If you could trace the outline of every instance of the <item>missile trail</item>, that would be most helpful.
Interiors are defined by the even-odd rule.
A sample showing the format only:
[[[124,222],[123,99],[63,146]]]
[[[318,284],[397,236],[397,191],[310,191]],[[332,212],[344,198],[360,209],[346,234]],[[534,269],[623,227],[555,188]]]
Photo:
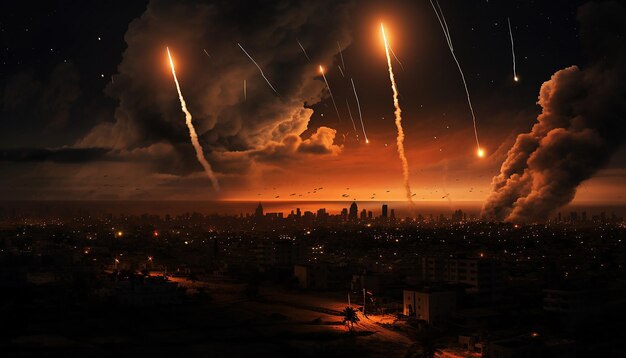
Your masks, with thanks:
[[[220,188],[219,183],[209,164],[204,155],[203,148],[199,142],[197,134],[192,122],[192,115],[188,110],[180,88],[180,86],[177,78],[173,61],[168,46],[166,48],[173,76],[179,97],[181,108],[184,113],[192,144],[195,150],[197,159],[204,169],[212,184],[214,189],[219,192]]]
[[[470,95],[464,73],[456,56],[453,46],[450,34],[446,20],[442,10],[437,0],[435,0],[437,5],[436,7],[432,0],[429,0],[435,12],[444,34],[447,43],[452,56],[455,62],[460,73],[466,94],[468,105],[472,116],[473,126],[477,148],[477,154],[479,157],[483,157],[485,152],[481,149],[477,131],[477,127],[475,114],[473,108]]]
[[[311,61],[311,60],[308,55],[305,49],[302,44],[301,44],[299,40],[297,40],[297,42],[305,56],[310,63]]]
[[[341,60],[344,71],[345,69],[345,64],[343,56],[341,47],[339,41],[337,41],[337,44]]]
[[[207,58],[211,58],[211,56],[207,51],[206,49],[203,49],[204,53],[209,57]]]
[[[389,49],[391,53],[402,69],[403,71],[405,70],[403,65],[402,63],[396,55],[392,48],[393,47],[389,47]]]
[[[507,18],[508,26],[510,35],[511,47],[512,56],[513,66],[514,81],[518,82],[517,81],[519,80],[516,73],[516,61],[515,56],[514,43],[513,38],[511,25],[510,20],[511,19]]]
[[[341,66],[338,65],[338,68],[342,76],[343,77],[345,78],[344,72],[343,71],[341,67]]]
[[[355,98],[356,100],[359,113],[359,116],[363,133],[366,143],[369,143],[369,141],[366,133],[364,124],[359,100],[354,83],[353,79],[351,78],[352,87],[354,92]]]
[[[346,104],[348,111],[350,119],[353,125],[354,130],[357,141],[359,140],[358,131],[357,131],[355,123],[352,116],[349,104],[347,98],[346,100]]]
[[[327,88],[334,107],[336,111],[339,121],[341,121],[341,118],[333,95],[327,80],[325,76],[324,70],[322,66],[320,64],[319,68],[320,72],[321,73]]]
[[[269,86],[276,94],[280,96],[280,95],[273,86],[265,75],[263,71],[256,61],[252,58],[250,54],[243,48],[241,44],[238,43],[238,45],[241,49],[256,66],[258,69],[260,73],[265,80]]]
[[[247,82],[244,78],[243,83],[243,87],[244,101],[248,100],[247,99]]]
[[[381,22],[381,32],[383,37],[390,81],[393,93],[393,99],[395,110],[394,114],[395,116],[395,123],[398,131],[397,140],[397,149],[402,165],[402,171],[407,200],[413,205],[412,194],[409,179],[409,168],[408,161],[405,154],[404,143],[404,133],[402,125],[401,109],[398,98],[398,91],[393,70],[390,54],[389,47],[384,28],[384,26]]]

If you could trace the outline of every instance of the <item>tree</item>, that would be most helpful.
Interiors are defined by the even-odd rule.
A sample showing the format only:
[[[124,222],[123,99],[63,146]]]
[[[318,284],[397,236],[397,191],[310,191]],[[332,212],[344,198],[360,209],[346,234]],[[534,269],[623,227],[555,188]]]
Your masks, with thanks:
[[[417,321],[410,325],[417,330],[411,336],[413,343],[406,355],[408,357],[435,358],[435,353],[440,352],[439,348],[441,347],[439,343],[442,337],[442,332],[430,324],[424,321]],[[416,354],[418,346],[421,350],[421,354]]]
[[[343,323],[348,325],[349,330],[352,331],[354,323],[358,322],[359,318],[357,314],[357,311],[351,307],[347,307],[341,312],[343,319]]]

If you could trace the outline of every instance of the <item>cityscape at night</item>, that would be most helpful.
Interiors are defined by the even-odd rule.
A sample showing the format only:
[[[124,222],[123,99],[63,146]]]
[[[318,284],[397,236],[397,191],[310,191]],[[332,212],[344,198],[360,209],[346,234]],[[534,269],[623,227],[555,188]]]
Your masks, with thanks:
[[[0,316],[5,332],[0,338],[0,357],[146,357],[320,357],[512,358],[626,357],[626,6],[618,1],[287,0],[265,1],[187,0],[89,1],[57,0],[44,3],[5,1],[0,7]]]

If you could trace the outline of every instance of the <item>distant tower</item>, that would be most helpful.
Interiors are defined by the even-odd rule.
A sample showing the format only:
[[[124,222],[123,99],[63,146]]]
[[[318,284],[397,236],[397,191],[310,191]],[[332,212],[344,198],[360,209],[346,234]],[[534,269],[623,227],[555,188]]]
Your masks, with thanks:
[[[356,221],[358,217],[358,207],[355,201],[352,201],[354,202],[350,205],[349,214],[349,220],[352,221]]]
[[[382,216],[380,216],[384,219],[387,219],[388,217],[388,206],[387,204],[383,204],[382,207]]]
[[[366,209],[363,209],[361,212],[360,216],[360,220],[362,221],[366,221],[367,219],[367,213]]]
[[[391,209],[390,214],[390,219],[393,221],[395,221],[395,210],[393,209]]]
[[[347,208],[343,208],[341,212],[341,218],[343,222],[347,221],[348,217],[348,210]]]
[[[260,218],[264,216],[264,213],[263,208],[260,202],[255,211],[255,216],[256,218]]]

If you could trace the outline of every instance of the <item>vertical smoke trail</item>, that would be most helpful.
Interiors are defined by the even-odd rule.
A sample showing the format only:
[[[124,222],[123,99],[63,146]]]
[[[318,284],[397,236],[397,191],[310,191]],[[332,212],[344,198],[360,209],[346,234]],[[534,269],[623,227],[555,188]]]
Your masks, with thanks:
[[[393,95],[393,99],[395,110],[395,123],[398,131],[397,140],[397,149],[402,165],[403,176],[407,199],[413,206],[412,194],[409,181],[409,170],[408,161],[405,154],[404,145],[404,132],[402,126],[401,108],[398,99],[398,91],[392,66],[389,48],[383,24],[381,22],[381,31],[384,42],[389,74]]]
[[[311,62],[311,61],[305,49],[302,44],[301,44],[299,40],[297,40],[297,42],[308,61]]]
[[[359,100],[354,83],[353,79],[351,78],[352,87],[353,89],[356,100],[357,105],[359,112],[359,116],[364,136],[366,143],[369,143],[365,129]]]
[[[174,64],[168,47],[166,47],[167,52],[173,76],[177,89],[182,110],[185,114],[186,124],[190,134],[191,141],[196,153],[197,159],[204,169],[212,184],[215,190],[219,191],[220,187],[217,179],[204,155],[202,146],[199,142],[198,137],[192,122],[192,117],[187,108],[185,100],[184,100],[176,74]]]
[[[334,107],[336,111],[339,121],[341,121],[341,118],[333,95],[327,80],[325,76],[324,70],[322,66],[320,64],[319,68],[320,72],[321,73],[325,83],[329,92],[330,97],[332,101]]]
[[[349,104],[347,98],[346,100],[346,105],[348,110],[349,116],[353,125],[354,130],[357,141],[359,140],[358,131],[357,131],[355,123],[352,116]]]
[[[512,55],[513,67],[514,81],[518,82],[518,78],[516,72],[516,61],[515,56],[514,43],[513,38],[511,25],[510,20],[511,19],[507,18],[508,26],[510,35],[511,47]]]
[[[337,41],[338,50],[339,50],[340,57],[342,64],[344,71],[345,69],[345,64],[343,56],[341,47],[339,41]]]
[[[241,49],[256,66],[258,69],[260,73],[265,80],[269,86],[276,94],[280,96],[280,95],[273,86],[265,75],[263,71],[256,61],[252,58],[248,52],[238,43],[238,45]]]
[[[477,129],[476,119],[473,108],[466,80],[462,69],[454,51],[454,50],[450,34],[445,17],[441,8],[437,0],[436,0],[437,8],[432,0],[429,0],[435,12],[445,36],[446,40],[452,56],[457,66],[460,73],[466,94],[468,105],[472,116],[473,126],[477,148],[477,154],[479,157],[483,157],[485,152],[481,149],[478,136]]]
[[[244,101],[247,101],[247,82],[244,78],[243,83],[243,87]]]

